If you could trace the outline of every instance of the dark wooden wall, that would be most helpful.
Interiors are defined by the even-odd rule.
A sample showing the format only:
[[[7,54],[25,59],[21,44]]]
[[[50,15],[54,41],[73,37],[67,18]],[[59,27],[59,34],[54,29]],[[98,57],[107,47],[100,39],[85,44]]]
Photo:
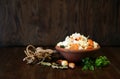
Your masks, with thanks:
[[[0,0],[0,46],[22,46],[30,44],[36,45],[40,45],[45,46],[49,45],[55,46],[57,42],[62,41],[66,36],[71,34],[75,32],[78,32],[86,36],[88,36],[88,35],[103,46],[120,46],[120,1],[118,0]]]

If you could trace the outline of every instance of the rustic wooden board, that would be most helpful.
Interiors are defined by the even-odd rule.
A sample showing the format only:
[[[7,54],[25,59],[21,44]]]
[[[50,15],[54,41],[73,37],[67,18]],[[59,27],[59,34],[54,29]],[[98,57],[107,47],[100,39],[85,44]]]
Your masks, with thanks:
[[[1,51],[0,58],[0,79],[120,79],[120,47],[105,47],[101,48],[99,52],[95,54],[99,55],[97,56],[104,55],[110,60],[111,64],[106,67],[105,67],[101,69],[96,69],[93,71],[82,71],[81,66],[77,65],[76,65],[75,69],[67,69],[63,70],[59,69],[54,69],[50,67],[38,65],[38,64],[31,65],[25,64],[27,63],[22,61],[22,60],[25,56],[24,52],[25,48],[26,47],[20,48],[22,47],[10,47],[6,48],[0,48],[0,53]]]

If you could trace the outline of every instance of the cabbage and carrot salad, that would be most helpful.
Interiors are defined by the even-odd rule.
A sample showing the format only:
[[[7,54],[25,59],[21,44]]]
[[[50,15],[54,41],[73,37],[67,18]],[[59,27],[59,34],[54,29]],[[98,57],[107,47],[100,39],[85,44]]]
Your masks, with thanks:
[[[93,40],[88,38],[89,37],[84,37],[86,36],[79,34],[81,33],[74,33],[71,35],[66,37],[64,41],[57,43],[57,46],[62,47],[66,49],[77,50],[86,49],[90,49],[97,48],[98,47],[98,43],[94,41]]]

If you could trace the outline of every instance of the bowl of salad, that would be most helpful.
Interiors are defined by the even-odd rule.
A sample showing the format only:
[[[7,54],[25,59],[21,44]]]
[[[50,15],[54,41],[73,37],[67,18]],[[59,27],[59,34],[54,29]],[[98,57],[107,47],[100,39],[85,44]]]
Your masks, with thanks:
[[[60,52],[60,53],[63,57],[69,61],[74,62],[82,61],[80,60],[85,57],[89,57],[93,55],[95,53],[96,53],[97,50],[100,49],[100,45],[99,44],[88,37],[84,37],[86,36],[79,34],[81,33],[74,33],[71,35],[66,37],[65,40],[58,43],[57,43],[56,47],[55,47],[58,52]]]

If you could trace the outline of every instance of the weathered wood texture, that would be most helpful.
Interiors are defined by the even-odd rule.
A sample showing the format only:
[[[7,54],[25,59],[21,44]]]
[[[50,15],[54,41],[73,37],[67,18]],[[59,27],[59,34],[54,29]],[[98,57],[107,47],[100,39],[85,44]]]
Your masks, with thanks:
[[[41,45],[45,46],[50,45],[56,45],[56,43],[63,40],[66,36],[71,34],[75,32],[78,32],[87,36],[89,35],[90,37],[102,45],[109,45],[107,46],[116,45],[120,45],[120,35],[119,37],[120,31],[120,5],[119,0],[0,0],[0,46],[5,46],[24,45],[32,44],[35,45]]]
[[[102,47],[98,53],[95,54],[99,56],[102,55],[103,55],[107,56],[111,63],[111,64],[106,67],[105,67],[102,69],[96,69],[93,71],[82,71],[81,66],[78,65],[74,68],[76,69],[65,69],[67,70],[54,69],[50,67],[38,65],[37,64],[33,65],[27,65],[25,61],[24,63],[22,60],[25,56],[24,52],[22,51],[26,48],[19,48],[15,47],[13,48],[0,48],[0,53],[1,51],[0,58],[0,79],[120,79],[120,52],[120,47]]]

